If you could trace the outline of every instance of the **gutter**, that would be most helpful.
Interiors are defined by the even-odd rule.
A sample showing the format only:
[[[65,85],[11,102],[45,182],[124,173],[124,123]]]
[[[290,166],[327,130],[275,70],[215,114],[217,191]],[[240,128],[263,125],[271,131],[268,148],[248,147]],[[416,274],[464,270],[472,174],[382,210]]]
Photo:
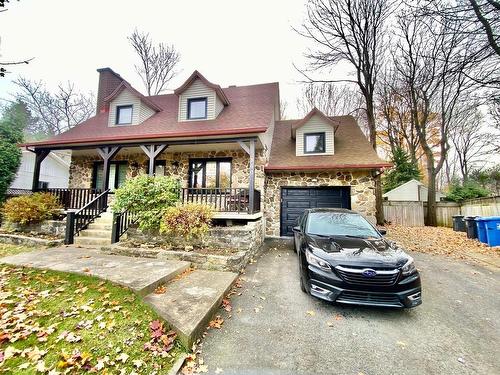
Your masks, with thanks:
[[[42,142],[37,142],[20,144],[19,146],[28,148],[29,147],[58,146],[63,145],[74,146],[82,144],[96,144],[121,141],[132,141],[150,139],[164,139],[186,137],[215,136],[244,134],[255,133],[263,133],[267,131],[267,127],[255,127],[257,128],[237,129],[232,129],[216,131],[181,132],[173,133],[146,134],[140,135],[118,136],[103,138],[64,140],[58,140]]]

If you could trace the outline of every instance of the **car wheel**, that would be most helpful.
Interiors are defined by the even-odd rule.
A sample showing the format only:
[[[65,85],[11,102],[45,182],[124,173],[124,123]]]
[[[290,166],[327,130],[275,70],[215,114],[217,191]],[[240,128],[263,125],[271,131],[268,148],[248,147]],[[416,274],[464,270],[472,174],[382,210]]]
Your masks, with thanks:
[[[309,288],[307,284],[304,280],[305,280],[305,278],[303,274],[302,266],[300,256],[298,257],[299,265],[299,271],[300,287],[303,292],[307,294],[309,294]]]
[[[309,292],[306,286],[305,285],[304,280],[302,276],[300,276],[300,287],[303,292],[307,294],[309,294]]]

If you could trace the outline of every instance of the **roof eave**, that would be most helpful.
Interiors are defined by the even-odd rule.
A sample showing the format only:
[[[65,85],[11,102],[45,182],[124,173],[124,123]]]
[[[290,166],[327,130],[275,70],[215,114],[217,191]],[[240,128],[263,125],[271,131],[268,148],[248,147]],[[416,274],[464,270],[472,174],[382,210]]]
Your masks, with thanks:
[[[303,171],[336,170],[343,169],[341,170],[350,169],[376,169],[387,168],[393,165],[389,163],[372,163],[370,164],[342,164],[323,166],[314,165],[306,166],[266,166],[265,169],[267,171]]]

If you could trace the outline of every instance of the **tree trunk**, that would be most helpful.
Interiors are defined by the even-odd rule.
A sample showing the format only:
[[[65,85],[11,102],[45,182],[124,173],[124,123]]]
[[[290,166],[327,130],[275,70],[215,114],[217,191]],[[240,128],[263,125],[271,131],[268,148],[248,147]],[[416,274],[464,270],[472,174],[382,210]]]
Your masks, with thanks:
[[[383,209],[382,185],[381,181],[381,177],[380,175],[375,178],[375,195],[376,221],[377,225],[384,225],[385,221]],[[373,102],[373,98],[366,98],[367,110],[367,120],[369,131],[370,142],[375,152],[377,151],[376,136],[376,131],[374,111]]]
[[[435,169],[433,163],[428,165],[427,169],[428,173],[428,188],[427,205],[426,226],[437,226],[437,215],[436,208],[437,210],[436,199],[436,180]]]

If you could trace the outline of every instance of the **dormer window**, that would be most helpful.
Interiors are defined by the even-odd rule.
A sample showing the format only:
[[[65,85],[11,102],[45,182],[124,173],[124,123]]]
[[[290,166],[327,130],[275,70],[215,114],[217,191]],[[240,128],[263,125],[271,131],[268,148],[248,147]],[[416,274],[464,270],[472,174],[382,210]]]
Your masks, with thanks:
[[[133,107],[132,105],[123,105],[121,106],[117,106],[116,109],[116,120],[115,124],[118,125],[127,125],[132,123],[132,119]]]
[[[304,154],[308,154],[325,153],[325,132],[319,133],[304,133]]]
[[[187,120],[203,119],[207,119],[207,97],[203,97],[199,98],[189,98],[187,105]]]

